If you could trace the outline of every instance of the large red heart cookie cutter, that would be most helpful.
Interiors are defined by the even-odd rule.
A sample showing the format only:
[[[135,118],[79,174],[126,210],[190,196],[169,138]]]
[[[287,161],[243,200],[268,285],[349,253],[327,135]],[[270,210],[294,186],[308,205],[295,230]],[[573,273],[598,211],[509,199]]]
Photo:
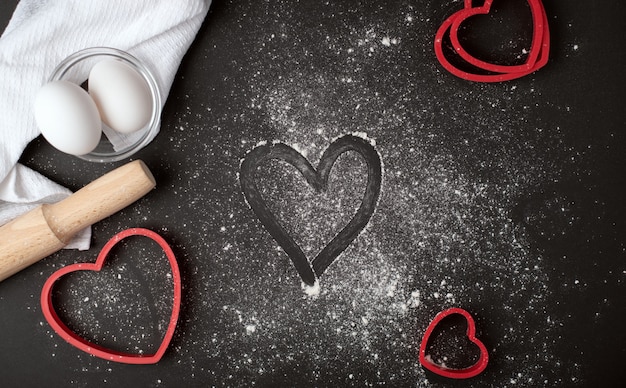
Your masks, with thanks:
[[[479,82],[497,82],[506,81],[522,77],[535,71],[547,64],[550,44],[550,37],[547,16],[541,0],[527,0],[530,7],[533,23],[533,32],[531,45],[524,63],[519,65],[502,65],[481,60],[475,57],[465,50],[458,36],[458,31],[462,23],[472,16],[488,14],[494,0],[485,0],[483,6],[473,7],[473,0],[464,0],[464,8],[452,15],[442,23],[435,36],[435,53],[438,60],[450,73],[467,80]],[[463,70],[452,63],[444,53],[443,46],[444,38],[449,35],[453,50],[463,61],[475,67],[479,70],[484,70],[488,74],[481,74]]]
[[[459,308],[451,308],[438,313],[429,325],[424,334],[421,343],[419,351],[419,361],[423,366],[432,372],[445,377],[457,379],[464,379],[473,377],[481,373],[486,367],[488,363],[488,352],[484,344],[476,338],[475,330],[475,323],[473,317],[466,310]],[[473,365],[466,368],[458,369],[450,368],[434,363],[426,353],[427,345],[432,333],[441,321],[445,318],[454,314],[460,314],[467,320],[467,338],[480,349],[480,353],[478,361]]]
[[[153,364],[158,362],[165,352],[174,334],[180,310],[181,294],[181,281],[179,268],[173,251],[164,239],[159,235],[151,230],[140,228],[132,228],[123,231],[112,237],[105,245],[94,263],[78,263],[64,267],[51,275],[44,284],[41,295],[41,304],[43,313],[46,319],[55,332],[70,344],[87,353],[106,360],[130,364]],[[78,271],[101,271],[110,250],[118,243],[129,236],[145,236],[155,241],[164,251],[170,264],[173,283],[173,302],[172,311],[167,329],[160,345],[154,354],[137,354],[120,352],[97,345],[80,336],[65,325],[56,312],[52,302],[52,290],[55,282],[64,275]]]

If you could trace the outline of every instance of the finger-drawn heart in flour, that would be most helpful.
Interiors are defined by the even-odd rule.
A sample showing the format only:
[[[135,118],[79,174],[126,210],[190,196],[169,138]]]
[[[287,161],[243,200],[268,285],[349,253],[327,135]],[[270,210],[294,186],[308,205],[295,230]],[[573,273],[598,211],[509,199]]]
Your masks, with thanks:
[[[248,203],[262,224],[289,257],[306,285],[313,286],[316,280],[328,267],[352,242],[366,226],[374,212],[381,189],[382,173],[381,159],[375,148],[365,139],[352,135],[346,135],[334,141],[324,152],[316,168],[300,153],[293,148],[281,143],[260,145],[247,154],[241,165],[240,181],[243,192]],[[316,192],[326,192],[332,168],[339,156],[350,151],[358,153],[365,163],[367,171],[367,181],[365,191],[360,205],[351,219],[317,255],[311,262],[294,239],[279,222],[262,196],[255,180],[256,172],[265,167],[267,162],[273,159],[283,161],[295,167]]]

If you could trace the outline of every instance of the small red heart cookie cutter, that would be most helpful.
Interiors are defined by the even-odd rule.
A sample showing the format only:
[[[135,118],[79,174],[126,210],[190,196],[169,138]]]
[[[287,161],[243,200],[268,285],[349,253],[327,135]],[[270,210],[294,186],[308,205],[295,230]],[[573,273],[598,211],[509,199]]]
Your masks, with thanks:
[[[525,63],[518,65],[501,65],[484,61],[475,57],[465,50],[458,37],[458,31],[461,24],[471,16],[489,14],[493,0],[484,0],[484,4],[479,7],[472,7],[473,0],[464,0],[464,8],[452,15],[442,23],[435,36],[435,53],[438,60],[450,73],[467,80],[479,82],[497,82],[506,81],[522,77],[535,71],[547,64],[550,44],[549,28],[546,13],[541,0],[528,0],[533,21],[533,33],[531,45]],[[454,53],[467,63],[491,74],[479,74],[462,70],[450,62],[444,53],[442,45],[445,35],[449,34]]]
[[[481,373],[486,367],[488,363],[488,352],[484,344],[476,338],[475,331],[475,323],[473,318],[466,310],[459,308],[451,308],[438,313],[429,325],[424,334],[421,343],[419,351],[419,361],[423,366],[432,372],[445,377],[457,379],[464,379],[473,377]],[[478,347],[480,351],[479,359],[475,364],[467,368],[459,369],[448,368],[444,366],[433,363],[426,354],[426,350],[429,339],[432,333],[440,322],[445,318],[454,314],[460,314],[467,320],[467,335],[470,341]]]
[[[155,364],[162,358],[173,336],[180,311],[181,293],[181,281],[179,268],[173,251],[164,239],[155,232],[141,228],[131,228],[118,233],[109,240],[98,256],[95,263],[78,263],[64,267],[51,275],[44,284],[41,295],[41,305],[44,316],[56,333],[69,343],[79,349],[94,356],[111,361],[130,364]],[[166,254],[170,265],[173,282],[173,306],[168,326],[160,346],[154,354],[137,354],[120,352],[94,344],[74,332],[64,324],[54,309],[51,292],[55,282],[64,275],[78,271],[101,271],[108,254],[115,244],[130,236],[144,236],[156,241]]]

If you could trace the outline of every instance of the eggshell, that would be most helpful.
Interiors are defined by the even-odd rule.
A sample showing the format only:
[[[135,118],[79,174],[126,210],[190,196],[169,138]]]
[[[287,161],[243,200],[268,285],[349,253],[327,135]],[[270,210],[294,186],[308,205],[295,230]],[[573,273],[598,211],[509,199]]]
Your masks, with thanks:
[[[51,145],[63,152],[74,155],[84,155],[94,150],[101,140],[102,126],[97,107],[86,91],[76,84],[66,81],[54,81],[43,86],[36,95],[34,103],[34,114],[36,122],[44,137]]]
[[[131,133],[143,128],[150,120],[153,109],[153,104],[150,89],[146,81],[139,72],[126,63],[112,59],[105,59],[94,65],[90,72],[88,82],[88,91],[98,107],[102,121],[111,128],[122,133]]]

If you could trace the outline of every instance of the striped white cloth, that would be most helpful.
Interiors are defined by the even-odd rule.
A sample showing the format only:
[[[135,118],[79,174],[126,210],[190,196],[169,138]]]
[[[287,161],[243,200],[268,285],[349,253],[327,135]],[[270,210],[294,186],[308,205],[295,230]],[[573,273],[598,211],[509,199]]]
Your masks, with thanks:
[[[69,195],[70,191],[17,162],[29,142],[39,135],[33,114],[33,100],[38,90],[46,81],[58,63],[70,54],[82,49],[99,46],[111,47],[127,51],[142,61],[153,71],[161,92],[161,102],[165,102],[181,60],[197,33],[208,11],[211,0],[110,0],[102,1],[80,0],[21,0],[0,39],[0,226],[40,204],[59,201]],[[68,247],[83,249],[89,249],[90,229],[79,235]]]

